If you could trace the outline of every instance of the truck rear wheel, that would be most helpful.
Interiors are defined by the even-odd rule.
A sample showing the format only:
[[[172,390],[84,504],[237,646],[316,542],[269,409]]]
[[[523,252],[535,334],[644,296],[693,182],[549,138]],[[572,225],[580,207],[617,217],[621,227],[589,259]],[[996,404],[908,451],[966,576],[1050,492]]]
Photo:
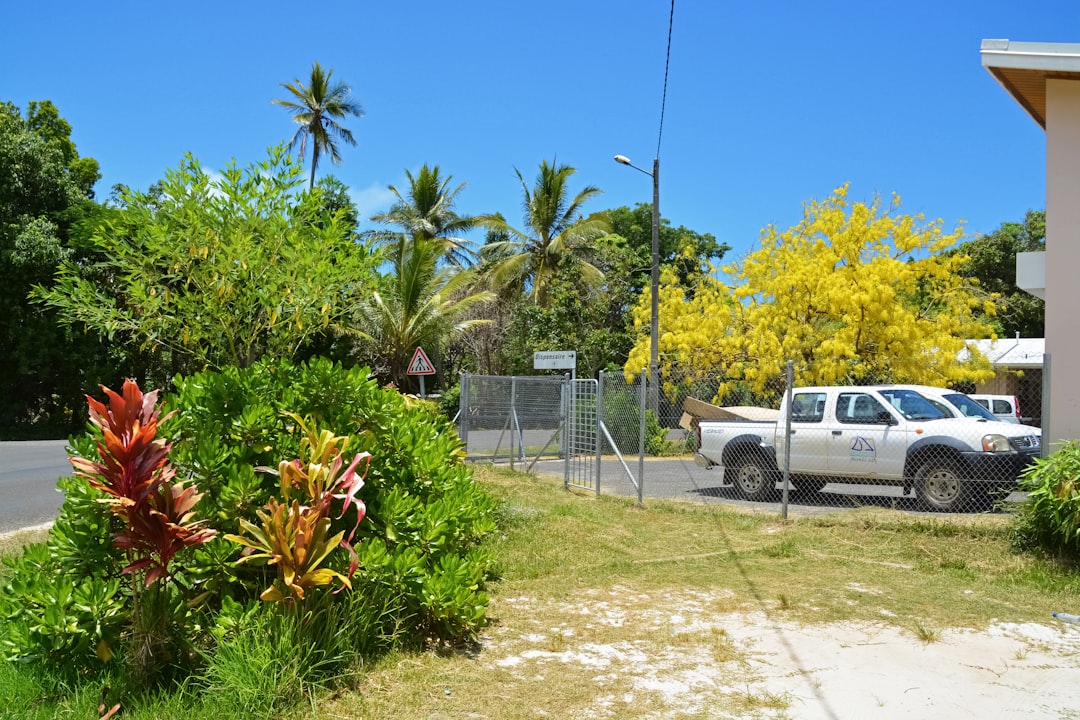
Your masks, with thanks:
[[[933,459],[923,464],[917,473],[916,490],[923,506],[929,510],[943,512],[962,512],[971,501],[972,483],[963,477],[955,461],[949,458]]]
[[[740,458],[733,466],[726,468],[725,477],[745,499],[753,501],[764,501],[775,492],[775,475],[768,467],[764,459],[754,455]]]

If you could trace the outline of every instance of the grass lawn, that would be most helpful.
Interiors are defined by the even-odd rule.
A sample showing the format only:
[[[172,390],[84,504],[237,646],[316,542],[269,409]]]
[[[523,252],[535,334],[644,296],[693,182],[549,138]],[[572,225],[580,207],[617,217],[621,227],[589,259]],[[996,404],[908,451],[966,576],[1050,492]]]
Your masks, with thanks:
[[[754,682],[757,665],[744,632],[750,620],[805,628],[878,628],[922,646],[940,643],[960,629],[977,634],[999,624],[1053,624],[1053,611],[1080,612],[1080,575],[1046,560],[1012,552],[1009,515],[925,518],[873,507],[781,522],[776,515],[725,507],[653,501],[638,509],[630,499],[564,491],[561,480],[478,466],[475,475],[501,501],[502,530],[492,543],[501,579],[492,588],[489,625],[478,647],[454,652],[392,655],[357,671],[351,690],[316,698],[288,717],[384,720],[407,718],[668,718],[804,717],[788,695]],[[135,710],[124,717],[224,718],[222,708],[178,707],[174,701]],[[693,680],[710,671],[733,679],[733,689]],[[1011,663],[1024,663],[1028,651],[1017,649]]]
[[[653,717],[803,717],[787,696],[754,687],[746,644],[737,641],[740,619],[824,627],[840,622],[857,627],[884,625],[917,643],[935,643],[955,628],[984,632],[991,623],[1053,623],[1051,612],[1080,606],[1080,577],[1049,562],[1012,552],[1009,542],[1011,518],[1004,515],[926,519],[884,509],[863,509],[781,523],[777,516],[722,507],[648,501],[643,509],[622,498],[564,491],[560,479],[530,477],[478,466],[477,475],[504,503],[504,532],[494,544],[503,578],[493,591],[490,615],[493,621],[478,652],[392,656],[365,672],[358,691],[320,705],[320,717],[406,718]],[[696,672],[721,667],[725,676],[747,679],[742,691],[687,687]]]

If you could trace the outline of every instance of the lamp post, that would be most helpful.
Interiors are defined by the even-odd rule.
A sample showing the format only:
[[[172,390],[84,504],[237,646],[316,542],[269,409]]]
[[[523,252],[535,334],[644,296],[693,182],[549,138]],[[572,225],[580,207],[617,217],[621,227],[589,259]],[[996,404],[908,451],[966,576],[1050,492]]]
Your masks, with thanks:
[[[660,222],[659,203],[659,157],[654,158],[652,173],[633,164],[628,157],[621,155],[614,155],[615,161],[644,173],[652,178],[653,192],[651,254],[651,314],[650,337],[650,356],[648,382],[648,404],[659,420],[659,390],[658,361],[659,263],[659,226]]]

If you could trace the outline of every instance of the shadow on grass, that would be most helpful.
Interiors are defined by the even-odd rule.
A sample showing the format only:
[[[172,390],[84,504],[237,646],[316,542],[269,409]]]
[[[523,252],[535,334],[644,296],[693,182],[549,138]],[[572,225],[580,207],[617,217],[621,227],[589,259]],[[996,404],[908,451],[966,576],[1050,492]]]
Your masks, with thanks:
[[[820,491],[801,491],[794,487],[789,492],[789,507],[808,511],[870,507],[896,510],[911,513],[948,516],[966,513],[950,513],[926,510],[914,493],[902,494],[900,488],[883,487],[874,492],[861,492],[854,488],[860,486],[846,486],[842,484],[833,484]],[[689,491],[689,495],[729,502],[748,507],[770,508],[779,504],[782,498],[782,491],[779,487],[763,501],[748,501],[731,485],[715,485],[706,487],[698,487]],[[997,503],[990,510],[972,510],[971,514],[984,514],[988,512],[1002,514],[1014,512],[1019,500],[1008,499]]]

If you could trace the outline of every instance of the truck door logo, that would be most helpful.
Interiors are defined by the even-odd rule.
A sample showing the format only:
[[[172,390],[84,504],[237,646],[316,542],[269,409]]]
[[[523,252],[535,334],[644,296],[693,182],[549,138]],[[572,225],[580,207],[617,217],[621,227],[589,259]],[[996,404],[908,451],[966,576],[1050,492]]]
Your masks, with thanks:
[[[850,448],[850,456],[852,461],[861,462],[876,462],[876,451],[873,442],[870,438],[859,436],[853,438]]]

